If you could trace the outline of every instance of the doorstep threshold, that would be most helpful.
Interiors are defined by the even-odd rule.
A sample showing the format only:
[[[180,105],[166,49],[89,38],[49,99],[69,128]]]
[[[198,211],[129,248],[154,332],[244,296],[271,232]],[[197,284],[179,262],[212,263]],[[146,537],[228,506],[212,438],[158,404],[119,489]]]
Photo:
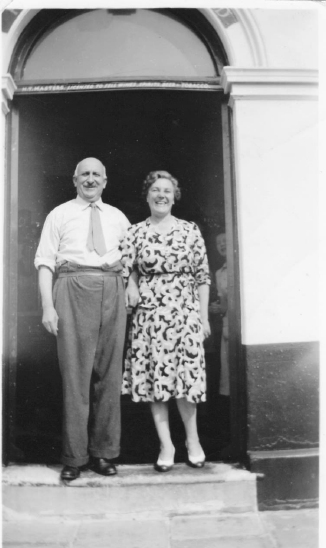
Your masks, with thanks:
[[[174,464],[173,469],[166,473],[159,473],[154,470],[153,465],[142,464],[138,465],[117,465],[118,475],[109,477],[101,476],[90,470],[82,471],[79,478],[71,482],[62,482],[60,478],[61,465],[19,464],[10,464],[2,469],[2,485],[29,486],[49,486],[64,487],[68,486],[75,487],[120,487],[135,485],[183,484],[236,482],[241,481],[256,481],[256,475],[240,467],[241,465],[218,462],[207,462],[202,469],[194,469],[183,463]]]

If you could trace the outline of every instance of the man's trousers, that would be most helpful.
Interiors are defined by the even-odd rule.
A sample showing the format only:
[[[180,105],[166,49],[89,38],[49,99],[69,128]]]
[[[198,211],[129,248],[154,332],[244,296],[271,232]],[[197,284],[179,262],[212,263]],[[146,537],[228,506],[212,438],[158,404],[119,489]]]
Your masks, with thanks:
[[[74,270],[71,266],[64,272],[60,271],[54,287],[54,305],[59,317],[57,341],[59,363],[63,384],[63,447],[62,460],[63,464],[78,467],[86,464],[91,456],[111,459],[119,456],[121,427],[120,402],[123,351],[125,335],[126,311],[124,296],[124,283],[121,274],[121,266],[107,270],[80,268]]]

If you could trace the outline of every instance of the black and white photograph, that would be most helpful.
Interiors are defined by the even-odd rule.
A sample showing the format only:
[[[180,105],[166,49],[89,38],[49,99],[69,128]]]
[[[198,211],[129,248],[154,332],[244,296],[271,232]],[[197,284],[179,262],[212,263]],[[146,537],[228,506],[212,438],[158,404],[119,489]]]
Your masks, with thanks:
[[[326,113],[322,64],[325,60],[326,2],[291,0],[181,2],[7,0],[2,6],[2,99],[0,206],[2,267],[0,273],[2,321],[2,547],[7,548],[315,548],[322,546],[323,474],[319,458],[326,452],[323,431],[323,330],[326,299],[323,293],[324,199],[322,138]]]

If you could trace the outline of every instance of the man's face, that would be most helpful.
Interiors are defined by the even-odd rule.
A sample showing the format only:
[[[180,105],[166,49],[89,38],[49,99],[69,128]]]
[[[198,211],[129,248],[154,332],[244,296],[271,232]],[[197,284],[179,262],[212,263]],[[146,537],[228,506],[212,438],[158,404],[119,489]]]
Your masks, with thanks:
[[[226,257],[226,253],[227,249],[226,248],[226,236],[223,232],[223,234],[219,234],[216,238],[216,246],[217,250],[222,257]]]
[[[100,198],[107,183],[107,179],[104,175],[104,169],[102,163],[95,158],[88,158],[80,162],[77,171],[77,175],[73,177],[74,184],[77,190],[77,194],[84,200],[91,203],[96,201]]]

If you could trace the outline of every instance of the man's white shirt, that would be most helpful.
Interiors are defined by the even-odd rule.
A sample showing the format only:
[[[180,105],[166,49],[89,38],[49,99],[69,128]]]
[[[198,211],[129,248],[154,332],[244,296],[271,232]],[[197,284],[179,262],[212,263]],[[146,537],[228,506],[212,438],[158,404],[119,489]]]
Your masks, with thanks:
[[[54,271],[55,267],[65,261],[73,262],[82,265],[95,266],[110,265],[121,259],[121,253],[119,249],[120,244],[130,224],[126,216],[118,209],[103,202],[101,198],[95,203],[98,206],[107,252],[102,258],[94,251],[88,251],[87,244],[91,211],[90,204],[78,196],[76,198],[58,206],[51,211],[45,221],[35,259],[36,268],[43,265]]]

